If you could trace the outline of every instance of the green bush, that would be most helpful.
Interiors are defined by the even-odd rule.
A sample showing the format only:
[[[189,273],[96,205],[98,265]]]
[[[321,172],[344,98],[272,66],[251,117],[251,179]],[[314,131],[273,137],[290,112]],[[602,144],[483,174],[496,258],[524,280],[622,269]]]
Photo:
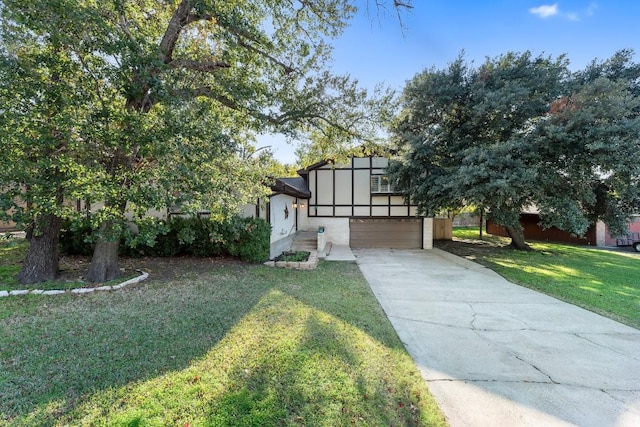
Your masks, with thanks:
[[[121,240],[119,250],[121,255],[134,257],[141,256],[156,256],[163,257],[183,255],[208,256],[231,255],[248,262],[261,262],[269,259],[270,241],[270,225],[261,219],[234,217],[224,222],[216,222],[207,218],[193,217],[174,217],[167,221],[147,217],[135,222],[135,227],[127,227]],[[64,253],[71,255],[92,255],[91,226],[87,223],[68,224],[61,236],[61,248]]]
[[[252,218],[243,218],[235,217],[229,223],[229,233],[227,239],[227,250],[230,255],[238,257],[244,261],[251,262],[261,262],[267,260],[270,254],[270,226],[265,220]]]
[[[63,224],[60,239],[60,249],[63,254],[89,256],[93,254],[93,246],[91,238],[92,231],[90,222],[87,220],[82,220],[80,221],[65,221]]]

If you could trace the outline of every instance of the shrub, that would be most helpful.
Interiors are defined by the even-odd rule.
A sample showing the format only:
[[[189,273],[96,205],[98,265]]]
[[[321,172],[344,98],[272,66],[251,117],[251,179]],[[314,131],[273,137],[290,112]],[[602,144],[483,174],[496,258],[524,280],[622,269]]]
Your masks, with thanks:
[[[167,256],[164,251],[171,252],[171,248],[167,246],[158,247],[158,242],[162,240],[161,237],[169,233],[170,229],[170,225],[165,221],[150,217],[143,217],[131,223],[126,227],[121,240],[119,250],[121,255],[134,256],[142,256],[146,255],[155,256]]]
[[[122,256],[172,256],[183,255],[206,256],[217,256],[226,254],[237,257],[248,262],[260,262],[268,259],[270,247],[270,225],[261,219],[233,217],[224,222],[216,222],[207,218],[193,217],[174,217],[167,221],[149,217],[135,221],[135,226],[127,227],[121,240],[119,251]],[[71,255],[92,255],[91,230],[89,221],[79,223],[67,224],[61,236],[61,248],[64,253]]]
[[[243,218],[235,217],[230,221],[229,228],[229,234],[227,238],[227,245],[228,253],[233,256],[237,256],[244,261],[251,262],[261,262],[267,260],[270,254],[270,226],[265,220],[257,218]]]
[[[75,255],[90,256],[93,252],[93,246],[91,238],[92,232],[90,221],[87,219],[76,221],[65,221],[63,224],[60,239],[60,249],[63,254],[70,255]]]

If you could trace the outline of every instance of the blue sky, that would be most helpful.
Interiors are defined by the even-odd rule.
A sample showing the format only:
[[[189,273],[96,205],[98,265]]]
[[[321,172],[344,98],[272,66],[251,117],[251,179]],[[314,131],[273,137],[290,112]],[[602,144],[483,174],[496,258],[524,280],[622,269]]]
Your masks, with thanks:
[[[342,36],[334,42],[334,58],[333,71],[338,74],[349,74],[360,81],[363,86],[371,88],[380,82],[401,92],[407,80],[428,67],[444,68],[464,50],[466,59],[478,65],[487,57],[494,57],[509,51],[523,52],[529,50],[535,55],[542,54],[556,56],[566,53],[574,70],[583,68],[594,59],[607,59],[617,51],[626,48],[634,49],[636,62],[640,62],[640,0],[577,0],[557,1],[511,0],[412,0],[413,9],[402,14],[402,29],[394,9],[378,12],[371,10],[369,15],[362,9]],[[271,145],[277,159],[287,164],[295,161],[294,146],[284,143],[284,137],[260,138],[259,145]],[[363,6],[367,0],[358,0]],[[372,5],[376,0],[368,0]]]

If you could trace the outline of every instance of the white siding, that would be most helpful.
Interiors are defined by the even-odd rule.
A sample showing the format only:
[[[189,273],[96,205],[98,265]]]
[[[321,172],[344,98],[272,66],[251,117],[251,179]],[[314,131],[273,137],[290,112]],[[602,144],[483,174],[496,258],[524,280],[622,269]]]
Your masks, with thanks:
[[[346,207],[339,206],[335,207],[335,216],[351,216],[352,214],[352,208],[350,207]]]
[[[408,216],[408,210],[406,206],[392,206],[390,209],[390,215],[393,216],[401,216],[405,217]]]
[[[317,170],[317,187],[316,202],[321,205],[334,204],[333,197],[333,170]]]
[[[335,204],[340,205],[352,205],[352,174],[351,170],[335,170]]]
[[[282,194],[274,195],[270,200],[270,223],[272,227],[271,236],[271,243],[286,238],[295,232],[295,210],[292,205],[296,201],[295,197]]]
[[[372,160],[372,167],[375,168],[386,168],[388,165],[388,159],[383,157],[373,157]]]
[[[359,216],[370,216],[370,210],[369,206],[355,206],[354,209],[354,216],[358,217]]]
[[[373,206],[372,209],[372,216],[388,216],[389,212],[389,208],[386,206]]]
[[[348,245],[349,243],[349,218],[316,218],[310,217],[306,225],[306,230],[311,231],[317,231],[319,226],[324,226],[326,235],[325,237],[327,242],[332,242],[333,244]]]
[[[353,158],[353,164],[354,168],[368,168],[370,165],[370,159],[365,157],[366,158]]]
[[[389,203],[389,197],[387,196],[373,196],[371,199],[371,204],[376,205],[388,205]]]
[[[369,205],[370,201],[370,174],[368,170],[354,170],[354,205]]]

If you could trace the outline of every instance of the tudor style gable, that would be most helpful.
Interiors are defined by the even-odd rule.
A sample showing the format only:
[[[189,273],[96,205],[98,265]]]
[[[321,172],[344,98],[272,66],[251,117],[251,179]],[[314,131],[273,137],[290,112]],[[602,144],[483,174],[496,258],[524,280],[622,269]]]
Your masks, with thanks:
[[[298,172],[306,179],[310,193],[308,217],[416,217],[417,207],[405,203],[404,197],[397,193],[384,172],[388,164],[388,159],[380,157],[351,158],[347,164],[335,164],[328,162],[318,163]]]

